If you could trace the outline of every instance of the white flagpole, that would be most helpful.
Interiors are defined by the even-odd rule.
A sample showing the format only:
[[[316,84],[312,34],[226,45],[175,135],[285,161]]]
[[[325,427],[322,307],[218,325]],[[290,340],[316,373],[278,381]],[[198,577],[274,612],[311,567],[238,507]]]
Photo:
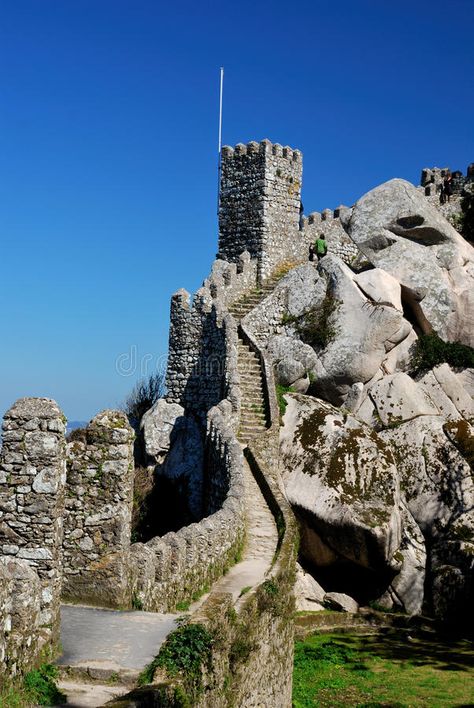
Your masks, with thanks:
[[[221,170],[221,161],[222,139],[222,124],[223,102],[223,91],[224,69],[222,66],[220,69],[220,83],[219,106],[219,120],[218,143],[218,175],[217,208],[218,215],[219,217],[220,201],[220,192]]]

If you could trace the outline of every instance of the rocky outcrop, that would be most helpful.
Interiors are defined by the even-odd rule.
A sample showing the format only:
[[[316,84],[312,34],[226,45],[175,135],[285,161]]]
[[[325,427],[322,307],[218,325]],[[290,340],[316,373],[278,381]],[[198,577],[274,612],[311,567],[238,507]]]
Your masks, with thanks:
[[[187,508],[194,519],[201,519],[203,510],[203,468],[204,448],[202,427],[192,415],[186,415],[183,407],[178,404],[169,402],[165,399],[159,399],[143,416],[140,427],[142,432],[145,451],[148,458],[149,467],[155,479],[165,478],[181,489],[181,495],[186,501]]]
[[[345,563],[371,572],[365,579],[382,604],[402,607],[411,614],[420,613],[425,605],[446,620],[467,606],[472,586],[472,553],[474,533],[473,461],[472,424],[474,417],[474,374],[469,370],[454,370],[444,363],[414,378],[410,373],[411,359],[419,334],[436,331],[443,339],[473,344],[474,296],[474,251],[446,219],[417,189],[402,180],[393,180],[363,196],[341,222],[367,261],[361,272],[356,272],[331,253],[316,266],[302,266],[290,272],[281,291],[271,295],[247,317],[274,365],[278,383],[304,395],[289,395],[280,434],[286,493],[301,523],[302,553],[325,587],[328,569],[334,569],[334,578]],[[344,590],[344,582],[340,582],[336,590]]]
[[[171,434],[177,419],[184,415],[184,408],[176,403],[168,402],[165,398],[160,398],[155,403],[143,416],[140,425],[143,436],[145,449],[147,455],[159,461],[166,455],[170,448],[170,440]]]
[[[395,179],[381,185],[364,195],[355,205],[347,227],[350,236],[372,265],[389,273],[401,286],[402,298],[421,331],[426,332],[435,330],[442,338],[474,345],[474,256],[472,248],[443,216],[425,198],[412,184],[400,179]]]
[[[327,566],[345,561],[367,569],[381,577],[391,573],[397,565],[394,555],[400,546],[402,535],[398,481],[394,461],[390,449],[374,431],[351,416],[345,416],[331,405],[310,397],[292,394],[287,396],[288,405],[283,420],[284,425],[281,431],[281,450],[285,470],[284,479],[287,496],[302,524],[301,551],[307,561],[317,566]]]

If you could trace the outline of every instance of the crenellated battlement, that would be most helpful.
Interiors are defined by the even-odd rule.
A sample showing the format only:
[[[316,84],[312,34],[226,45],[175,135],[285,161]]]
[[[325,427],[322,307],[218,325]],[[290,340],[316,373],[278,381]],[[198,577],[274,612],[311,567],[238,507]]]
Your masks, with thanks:
[[[302,153],[297,149],[293,149],[288,146],[283,146],[278,143],[273,143],[267,139],[265,139],[259,142],[255,141],[251,141],[246,144],[242,143],[238,143],[233,147],[228,145],[222,146],[222,157],[228,159],[237,156],[270,155],[294,162],[302,162]]]
[[[433,196],[440,192],[445,178],[449,173],[453,176],[451,186],[454,194],[461,194],[466,184],[474,181],[474,163],[470,163],[467,167],[465,176],[460,170],[452,170],[448,167],[442,168],[435,167],[431,168],[424,168],[421,173],[420,184],[425,191],[425,196]]]

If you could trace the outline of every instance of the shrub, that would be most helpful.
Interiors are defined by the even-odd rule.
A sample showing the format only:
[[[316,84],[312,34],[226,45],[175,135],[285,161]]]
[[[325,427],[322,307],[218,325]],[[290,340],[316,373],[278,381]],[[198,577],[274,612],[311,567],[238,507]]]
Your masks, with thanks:
[[[43,705],[47,706],[56,705],[65,702],[65,696],[57,687],[55,681],[57,677],[57,668],[49,664],[42,664],[39,668],[29,672],[25,676],[23,681],[25,690],[34,702],[38,705]]]
[[[151,683],[155,672],[158,667],[164,668],[171,677],[179,676],[183,680],[184,688],[194,699],[202,692],[202,672],[203,664],[209,665],[214,637],[202,624],[183,624],[170,634],[160,650],[159,654],[142,673],[139,678],[139,684]]]
[[[411,367],[414,373],[423,370],[432,368],[442,363],[447,363],[454,367],[474,367],[474,349],[458,342],[446,342],[434,333],[421,335],[415,344],[414,351],[411,361]]]
[[[287,403],[284,397],[284,394],[294,392],[294,389],[290,386],[284,386],[280,384],[276,384],[276,394],[278,402],[281,417],[285,414]]]
[[[138,425],[145,412],[150,409],[157,400],[165,395],[164,375],[161,371],[140,380],[136,383],[130,394],[127,397],[121,407],[126,414],[132,425]]]
[[[296,331],[304,342],[315,348],[324,348],[335,338],[337,331],[330,319],[340,305],[340,301],[335,298],[331,295],[327,294],[320,306],[313,308],[299,318],[296,324]]]

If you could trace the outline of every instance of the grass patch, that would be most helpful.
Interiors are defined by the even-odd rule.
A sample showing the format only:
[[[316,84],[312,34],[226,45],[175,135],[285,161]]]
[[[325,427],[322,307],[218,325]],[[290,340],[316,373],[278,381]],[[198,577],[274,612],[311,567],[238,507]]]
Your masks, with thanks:
[[[293,686],[293,707],[297,708],[346,706],[356,708],[408,708],[422,706],[450,707],[454,706],[469,705],[474,694],[474,675],[472,671],[474,650],[470,642],[463,640],[443,640],[432,634],[408,640],[407,635],[391,629],[382,635],[315,635],[295,644],[295,656]]]
[[[415,345],[413,355],[411,361],[411,367],[414,372],[430,369],[442,363],[447,363],[451,366],[456,367],[474,367],[474,349],[458,342],[445,342],[435,333],[420,335]]]
[[[22,708],[33,705],[48,706],[58,705],[66,701],[66,696],[60,691],[56,685],[56,681],[58,674],[56,667],[50,664],[43,663],[38,668],[26,673],[21,682],[6,682],[0,689],[0,708]]]
[[[284,400],[284,395],[288,393],[294,392],[293,387],[289,386],[284,386],[280,384],[276,384],[276,393],[280,414],[281,418],[285,414],[287,403],[285,399]]]

